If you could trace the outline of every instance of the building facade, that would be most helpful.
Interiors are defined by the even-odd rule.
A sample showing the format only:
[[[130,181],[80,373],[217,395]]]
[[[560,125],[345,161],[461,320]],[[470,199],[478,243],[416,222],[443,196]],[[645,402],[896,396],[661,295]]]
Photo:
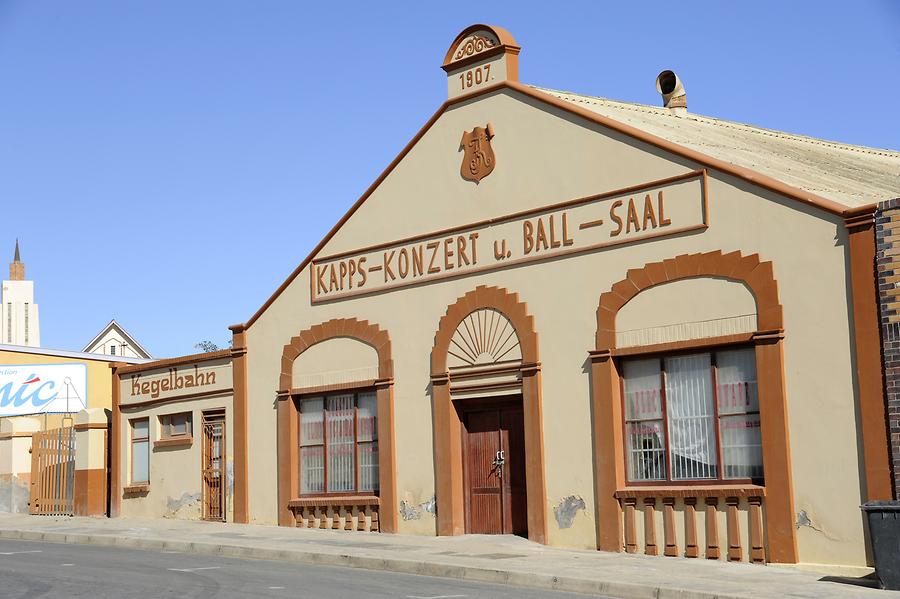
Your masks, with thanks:
[[[671,71],[656,80],[666,106],[652,107],[538,88],[518,82],[519,45],[503,28],[475,24],[455,38],[444,58],[449,98],[300,266],[247,322],[232,327],[230,445],[234,479],[229,511],[236,522],[420,534],[511,533],[550,545],[736,561],[864,566],[867,560],[861,502],[893,496],[884,399],[876,279],[875,204],[899,196],[900,154],[806,138],[691,114],[682,85]],[[116,453],[122,465],[129,445],[158,438],[127,422],[123,410]],[[130,499],[113,492],[123,514]]]
[[[71,426],[78,412],[92,411],[102,423],[104,435],[113,397],[112,357],[53,349],[0,345],[0,512],[27,512],[32,480],[32,436],[37,432],[55,429],[67,423]],[[103,474],[98,484],[105,491],[105,442],[99,450],[99,460]],[[91,458],[94,464],[98,457],[86,454],[79,459]]]
[[[25,279],[25,264],[21,261],[18,241],[17,239],[14,254],[14,259],[9,266],[9,280],[2,281],[2,294],[0,294],[0,321],[2,325],[0,329],[0,344],[40,347],[40,330],[38,306],[34,301],[34,282]]]
[[[113,475],[111,496],[122,498],[112,509],[112,515],[128,517],[164,517],[221,521],[232,520],[233,472],[233,431],[231,350],[226,350],[129,366],[122,364],[115,368],[112,445],[115,449],[110,469]]]

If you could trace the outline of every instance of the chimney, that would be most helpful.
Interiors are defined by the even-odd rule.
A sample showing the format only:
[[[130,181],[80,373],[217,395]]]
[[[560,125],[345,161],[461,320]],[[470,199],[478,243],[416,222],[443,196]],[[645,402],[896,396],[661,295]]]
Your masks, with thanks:
[[[17,238],[16,243],[14,257],[14,261],[10,263],[9,267],[10,277],[10,281],[21,281],[25,280],[25,265],[20,259],[19,245]]]
[[[682,83],[675,73],[670,70],[665,70],[660,73],[656,80],[656,89],[661,94],[664,106],[677,114],[683,114],[687,112],[686,92]]]

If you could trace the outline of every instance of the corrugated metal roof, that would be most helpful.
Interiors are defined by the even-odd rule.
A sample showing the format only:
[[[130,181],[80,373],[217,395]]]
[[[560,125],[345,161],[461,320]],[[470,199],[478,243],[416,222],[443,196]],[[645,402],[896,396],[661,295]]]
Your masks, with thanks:
[[[900,152],[845,144],[777,131],[699,115],[690,112],[678,114],[669,109],[535,87],[540,91],[696,151],[766,175],[785,183],[850,207],[854,207],[900,197]]]

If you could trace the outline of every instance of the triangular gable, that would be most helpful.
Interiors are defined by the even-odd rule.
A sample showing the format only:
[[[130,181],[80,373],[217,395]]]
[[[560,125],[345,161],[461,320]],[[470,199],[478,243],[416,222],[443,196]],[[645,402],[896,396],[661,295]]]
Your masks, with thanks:
[[[109,331],[114,330],[134,349],[144,357],[150,359],[152,357],[134,337],[129,333],[113,318],[82,350],[82,352],[91,352],[95,344],[106,335]]]
[[[845,218],[872,212],[874,205],[851,208],[804,190],[793,187],[763,174],[679,145],[608,117],[592,112],[516,81],[504,81],[470,93],[452,98],[443,103],[439,108],[372,184],[262,306],[244,324],[234,325],[231,329],[242,330],[252,325],[310,263],[393,171],[448,109],[457,104],[504,89],[516,92],[549,107],[555,108],[634,139],[651,145],[673,155],[687,159],[714,170],[730,175],[759,187],[772,191],[789,199]]]

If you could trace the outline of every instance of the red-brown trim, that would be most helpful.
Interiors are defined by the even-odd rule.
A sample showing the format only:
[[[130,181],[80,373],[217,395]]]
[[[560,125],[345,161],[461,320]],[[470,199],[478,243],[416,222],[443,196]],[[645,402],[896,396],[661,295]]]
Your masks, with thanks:
[[[625,487],[621,395],[617,363],[613,358],[615,350],[615,321],[619,310],[642,291],[667,282],[698,277],[719,277],[744,283],[752,292],[756,301],[758,330],[751,339],[755,346],[767,504],[765,512],[770,562],[796,563],[798,559],[796,532],[793,523],[793,493],[783,351],[783,313],[772,263],[760,261],[758,254],[744,256],[739,252],[724,253],[716,251],[700,254],[682,255],[627,271],[626,278],[612,285],[610,291],[602,294],[597,311],[596,350],[590,354],[592,365],[592,384],[595,431],[595,475],[597,494],[596,503],[599,549],[621,552],[622,523],[621,508],[616,493]]]
[[[298,479],[299,458],[298,454],[299,438],[298,413],[297,406],[291,394],[293,390],[304,391],[293,387],[293,363],[301,354],[314,345],[333,338],[348,338],[357,340],[373,347],[378,355],[379,378],[373,382],[376,390],[379,460],[379,495],[381,504],[387,507],[380,514],[380,530],[384,532],[396,532],[397,520],[396,457],[395,453],[393,395],[393,366],[390,336],[376,324],[351,318],[347,319],[334,319],[313,326],[301,332],[285,345],[283,350],[279,383],[277,408],[278,484],[278,510],[279,526],[296,526],[296,518],[291,511],[290,502],[299,496]]]
[[[144,494],[149,492],[150,488],[150,483],[142,483],[140,484],[128,485],[123,488],[123,494],[127,495],[140,494]]]
[[[613,285],[609,291],[601,295],[597,316],[596,346],[598,351],[611,351],[616,348],[615,331],[615,318],[620,308],[642,291],[657,285],[686,278],[705,277],[718,277],[744,282],[753,294],[757,305],[757,327],[761,330],[783,330],[783,316],[771,262],[761,262],[757,253],[746,256],[737,251],[724,254],[720,251],[683,255],[670,259],[648,264],[641,268],[627,271],[626,278]]]
[[[106,512],[106,488],[107,474],[105,468],[74,470],[73,501],[73,509],[76,516],[104,516]]]
[[[242,326],[232,326],[232,347],[231,351],[232,361],[232,379],[233,389],[232,404],[233,420],[232,427],[234,439],[232,443],[234,476],[234,482],[232,494],[233,508],[233,520],[237,523],[249,523],[249,454],[247,370],[248,351],[246,334]]]
[[[109,424],[103,423],[77,423],[73,426],[75,431],[96,430],[104,430],[108,429]],[[27,433],[27,436],[31,436],[33,433]]]
[[[381,499],[376,495],[344,495],[342,496],[329,496],[299,497],[292,499],[288,502],[288,507],[308,507],[331,506],[381,506]]]
[[[496,287],[479,286],[449,306],[445,314],[440,320],[431,355],[431,372],[434,427],[434,452],[436,483],[438,535],[456,535],[465,533],[465,518],[461,423],[459,415],[453,404],[450,385],[454,375],[447,370],[448,351],[453,334],[466,316],[481,308],[493,308],[505,315],[513,326],[519,339],[522,357],[520,368],[525,427],[528,539],[541,543],[548,543],[548,522],[543,439],[540,369],[537,334],[533,318],[528,312],[527,304],[519,300],[518,294]]]
[[[614,496],[618,499],[630,498],[661,497],[686,498],[717,497],[723,498],[730,497],[766,497],[766,488],[758,485],[744,485],[714,484],[710,485],[687,486],[669,485],[643,486],[639,487],[628,486],[615,491]]]
[[[173,447],[190,447],[193,443],[193,436],[189,435],[173,437],[157,440],[153,442],[153,449]]]
[[[489,57],[509,52],[517,55],[521,48],[509,31],[502,27],[483,24],[474,24],[467,27],[459,34],[454,39],[445,55],[441,68],[448,72]],[[453,52],[466,37],[480,30],[486,30],[492,33],[498,40],[498,45],[486,51],[453,61]],[[517,73],[515,77],[510,77],[517,80]]]
[[[512,375],[520,372],[522,365],[519,360],[508,362],[503,362],[486,366],[476,366],[472,367],[466,366],[449,367],[449,372],[454,380],[480,379],[489,376],[493,376]]]
[[[829,213],[841,215],[852,215],[871,208],[871,205],[851,208],[798,188],[788,185],[762,174],[684,147],[636,128],[603,116],[515,81],[504,81],[467,94],[452,98],[444,102],[372,184],[260,308],[245,323],[234,326],[245,329],[251,326],[304,269],[362,204],[380,185],[447,109],[459,103],[502,90],[514,90],[524,95],[613,130],[718,171],[741,179],[807,205],[813,206]]]
[[[451,393],[466,393],[485,392],[500,391],[514,389],[521,389],[521,381],[517,381],[499,382],[489,382],[465,385],[451,385]]]
[[[217,360],[231,357],[232,349],[226,349],[213,352],[208,352],[188,355],[138,364],[132,365],[124,366],[119,369],[119,374],[127,374],[162,368],[172,366]]]
[[[296,388],[292,388],[289,393],[291,396],[303,396],[316,395],[340,391],[351,391],[374,387],[378,382],[386,384],[393,383],[389,380],[373,379],[366,379],[366,380],[315,386]]]
[[[893,493],[886,411],[881,352],[882,345],[880,332],[878,306],[878,285],[876,271],[876,248],[874,210],[859,212],[844,220],[848,231],[849,263],[852,297],[856,377],[857,382],[867,501],[893,499]]]
[[[331,319],[326,322],[312,326],[291,339],[289,343],[284,346],[282,360],[279,387],[279,391],[288,394],[293,387],[292,382],[292,375],[293,363],[296,358],[312,346],[326,340],[343,337],[355,339],[373,347],[378,355],[379,379],[391,379],[393,375],[393,364],[391,356],[391,343],[388,333],[375,324],[353,318],[347,319]]]
[[[110,517],[116,517],[120,515],[122,494],[121,487],[121,481],[124,474],[122,470],[121,452],[122,448],[121,433],[123,426],[123,421],[119,405],[120,395],[120,377],[117,370],[124,364],[120,363],[110,363],[112,378],[111,410],[110,473],[109,479],[110,493],[109,506]]]

